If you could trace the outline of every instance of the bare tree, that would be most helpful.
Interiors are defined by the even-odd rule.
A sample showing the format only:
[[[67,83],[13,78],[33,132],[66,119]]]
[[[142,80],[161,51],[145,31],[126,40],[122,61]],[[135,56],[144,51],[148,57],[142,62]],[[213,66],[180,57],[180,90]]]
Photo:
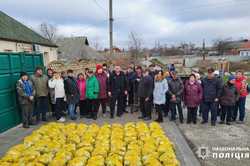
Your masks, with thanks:
[[[231,43],[229,42],[233,40],[230,38],[227,39],[218,39],[214,41],[213,46],[218,52],[219,55],[223,55],[228,49],[232,49],[232,46],[227,43]]]
[[[135,58],[135,60],[137,60],[139,55],[142,50],[142,40],[138,35],[138,34],[134,32],[130,32],[129,35],[129,50],[133,58]]]
[[[51,24],[45,23],[45,22],[41,24],[40,27],[40,31],[42,36],[49,40],[53,42],[56,40],[57,32],[57,27]]]

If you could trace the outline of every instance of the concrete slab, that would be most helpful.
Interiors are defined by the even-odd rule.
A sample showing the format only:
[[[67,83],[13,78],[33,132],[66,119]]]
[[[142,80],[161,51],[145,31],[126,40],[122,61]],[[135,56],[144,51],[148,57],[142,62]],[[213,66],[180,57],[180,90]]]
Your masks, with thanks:
[[[177,125],[185,137],[191,148],[192,148],[193,152],[197,152],[198,148],[203,147],[207,147],[211,151],[212,148],[219,147],[227,147],[250,148],[250,96],[247,99],[245,124],[232,123],[231,126],[218,124],[214,127],[210,125],[210,123],[204,125],[200,124],[201,119],[200,116],[196,125],[191,124],[189,125],[185,124],[181,125]],[[238,160],[234,158],[214,158],[210,157],[203,159],[205,160],[199,159],[202,166],[233,166],[237,165],[242,166],[247,166],[250,162],[250,158],[242,158]],[[183,114],[186,116],[186,109]],[[247,152],[250,153],[250,151]],[[219,121],[219,116],[218,119]]]

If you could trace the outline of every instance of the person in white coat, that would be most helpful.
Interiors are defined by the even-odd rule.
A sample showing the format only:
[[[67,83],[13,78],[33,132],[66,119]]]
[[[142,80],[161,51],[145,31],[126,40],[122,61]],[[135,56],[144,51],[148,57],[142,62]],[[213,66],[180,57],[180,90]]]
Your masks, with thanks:
[[[56,119],[60,122],[65,122],[65,118],[63,116],[63,110],[65,110],[65,96],[64,81],[60,74],[60,73],[55,72],[54,71],[53,76],[48,82],[48,84],[50,88],[54,88],[55,92],[55,103],[56,101],[55,108],[55,115]]]
[[[155,105],[155,108],[158,113],[158,118],[156,120],[158,123],[163,122],[163,116],[164,106],[166,102],[166,93],[168,90],[168,83],[166,79],[165,78],[163,71],[159,71],[157,75],[155,77],[154,87],[153,96],[153,101]]]

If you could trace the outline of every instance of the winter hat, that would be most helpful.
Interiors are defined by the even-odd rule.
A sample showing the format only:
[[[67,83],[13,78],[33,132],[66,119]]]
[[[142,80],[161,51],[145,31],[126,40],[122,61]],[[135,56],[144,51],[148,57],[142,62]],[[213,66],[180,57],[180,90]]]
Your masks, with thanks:
[[[28,76],[28,74],[27,73],[22,71],[21,73],[20,71],[20,78],[24,76]]]
[[[101,64],[97,64],[96,67],[96,72],[100,69],[102,69],[102,65]]]
[[[230,75],[228,78],[228,81],[234,80],[235,78],[235,76],[234,75]]]

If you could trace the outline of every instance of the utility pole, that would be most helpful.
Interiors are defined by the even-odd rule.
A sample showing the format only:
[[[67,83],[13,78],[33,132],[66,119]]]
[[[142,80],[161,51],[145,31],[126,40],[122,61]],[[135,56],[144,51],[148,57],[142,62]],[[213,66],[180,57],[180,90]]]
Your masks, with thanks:
[[[203,39],[203,45],[202,50],[203,60],[205,60],[205,39]]]
[[[109,35],[110,49],[110,58],[113,54],[113,20],[114,22],[113,17],[113,9],[112,0],[109,0]]]

